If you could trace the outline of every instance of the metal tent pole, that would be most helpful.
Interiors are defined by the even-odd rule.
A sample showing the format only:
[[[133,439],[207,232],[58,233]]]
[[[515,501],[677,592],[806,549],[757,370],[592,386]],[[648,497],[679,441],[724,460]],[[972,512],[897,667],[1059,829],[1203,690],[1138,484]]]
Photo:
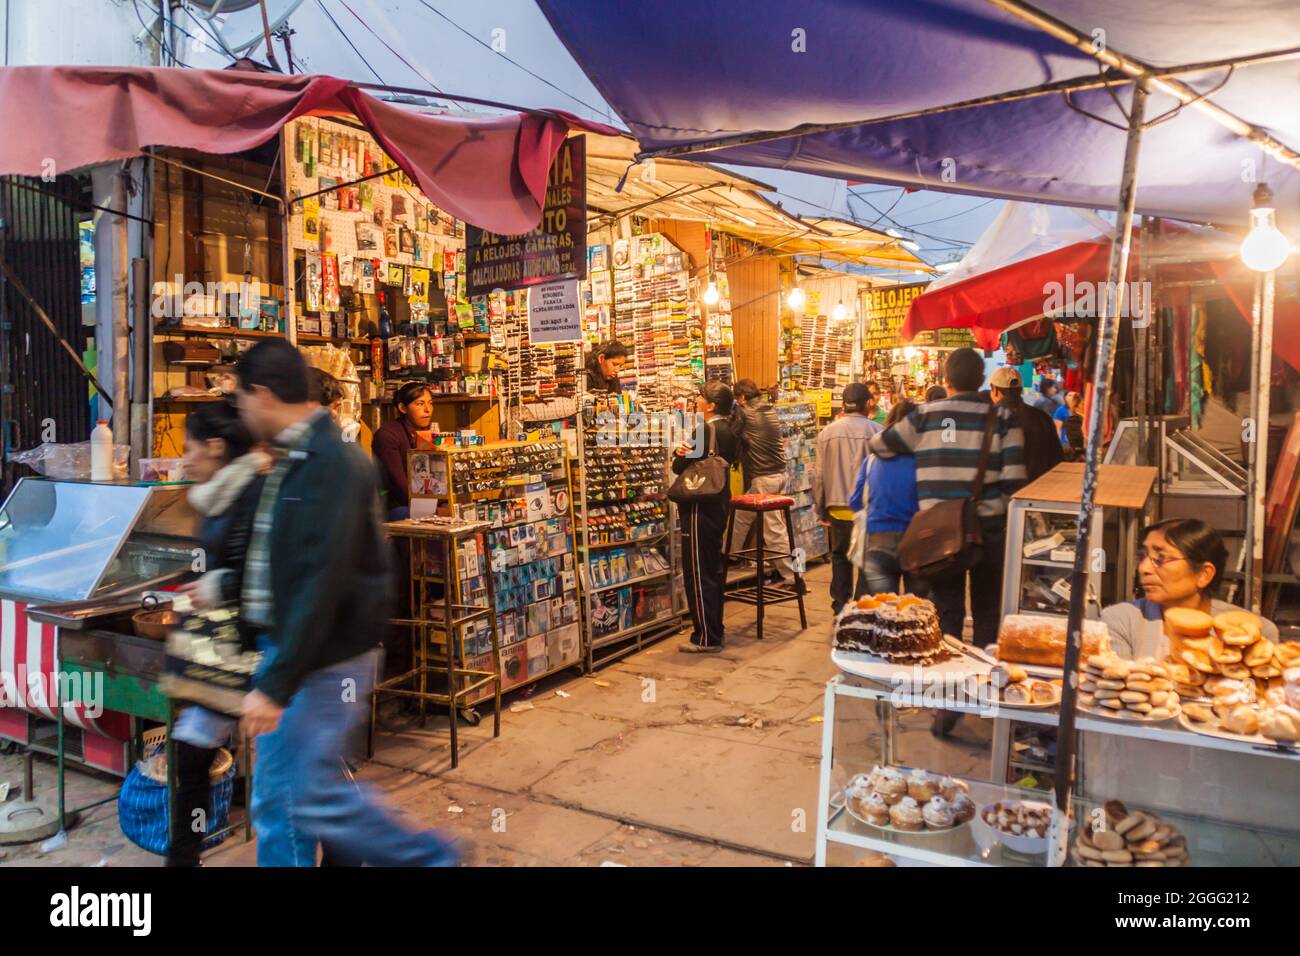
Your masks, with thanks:
[[[1117,208],[1118,219],[1111,249],[1106,294],[1098,297],[1101,303],[1094,380],[1094,394],[1088,416],[1083,483],[1080,499],[1074,562],[1072,573],[1064,671],[1065,678],[1060,709],[1055,796],[1058,813],[1054,814],[1049,853],[1051,865],[1062,866],[1066,861],[1069,828],[1068,823],[1074,779],[1075,725],[1081,633],[1087,595],[1088,570],[1092,559],[1089,542],[1105,415],[1108,403],[1120,313],[1125,306],[1125,288],[1135,206],[1137,164],[1148,92],[1144,81],[1139,80],[1134,87]]]
[[[1258,443],[1259,421],[1257,415],[1259,404],[1261,369],[1261,351],[1260,344],[1263,276],[1257,272],[1254,276],[1251,325],[1250,368],[1250,409],[1247,427],[1253,430],[1246,444],[1247,466],[1247,496],[1244,520],[1244,534],[1241,559],[1245,563],[1242,590],[1243,604],[1258,613],[1259,600],[1255,587],[1255,554],[1252,542],[1260,536],[1255,505],[1258,483]]]
[[[1265,514],[1265,502],[1268,490],[1268,451],[1271,366],[1275,288],[1275,271],[1262,274],[1258,287],[1263,292],[1258,297],[1257,320],[1252,338],[1253,351],[1252,368],[1257,378],[1252,413],[1254,417],[1254,440],[1251,444],[1252,467],[1250,473],[1251,494],[1250,523],[1255,532],[1245,541],[1249,549],[1249,609],[1260,615],[1263,597]]]

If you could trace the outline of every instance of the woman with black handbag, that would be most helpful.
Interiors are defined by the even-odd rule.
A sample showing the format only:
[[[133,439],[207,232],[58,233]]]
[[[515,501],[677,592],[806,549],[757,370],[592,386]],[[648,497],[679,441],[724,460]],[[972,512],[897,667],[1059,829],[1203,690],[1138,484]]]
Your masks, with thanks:
[[[672,468],[677,477],[669,491],[669,497],[678,504],[687,604],[694,628],[690,641],[678,646],[683,653],[708,653],[720,651],[724,645],[723,612],[723,586],[725,578],[725,556],[722,542],[730,506],[729,468],[739,459],[739,444],[727,421],[734,401],[730,387],[714,380],[705,384],[696,399],[696,410],[704,419],[702,443],[683,442],[674,452]]]

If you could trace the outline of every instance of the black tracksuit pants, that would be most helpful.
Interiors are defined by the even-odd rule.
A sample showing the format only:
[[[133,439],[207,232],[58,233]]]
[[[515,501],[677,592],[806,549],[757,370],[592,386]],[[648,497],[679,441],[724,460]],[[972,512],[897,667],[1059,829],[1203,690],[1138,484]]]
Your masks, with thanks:
[[[691,642],[707,646],[721,646],[724,642],[723,613],[723,589],[726,565],[723,541],[730,505],[728,499],[716,503],[681,506],[679,511],[685,586],[688,608],[694,627]]]

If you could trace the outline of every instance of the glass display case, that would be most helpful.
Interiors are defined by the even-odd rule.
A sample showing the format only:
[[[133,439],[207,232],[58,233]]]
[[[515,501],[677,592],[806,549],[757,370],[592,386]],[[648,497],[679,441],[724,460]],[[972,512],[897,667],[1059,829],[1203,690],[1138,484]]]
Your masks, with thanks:
[[[22,478],[0,508],[0,595],[34,604],[93,600],[158,585],[192,569],[196,558],[194,537],[198,518],[187,502],[184,485],[170,486]]]
[[[1028,804],[1051,818],[1055,800],[1047,775],[1014,770],[1007,762],[1012,722],[1034,726],[1044,738],[1055,740],[1059,707],[1032,710],[1014,709],[954,692],[950,682],[943,693],[874,682],[845,672],[828,682],[825,699],[816,856],[817,865],[866,865],[868,854],[886,854],[895,865],[1046,867],[1049,863],[1048,839],[1011,833],[983,821],[987,808]],[[1294,866],[1300,863],[1300,830],[1294,812],[1295,793],[1300,792],[1300,751],[1293,745],[1268,745],[1201,734],[1176,721],[1150,724],[1080,714],[1077,718],[1078,744],[1075,787],[1069,824],[1070,866],[1088,863],[1080,855],[1080,825],[1095,829],[1118,800],[1126,810],[1156,818],[1161,845],[1130,844],[1114,859],[1131,865],[1236,866]],[[927,771],[931,788],[947,787],[965,792],[974,815],[965,819],[899,820],[872,821],[871,805],[851,783],[878,768],[894,768],[911,787],[913,770]],[[935,708],[962,713],[962,730],[948,739],[931,734]]]
[[[1078,508],[1067,505],[1013,499],[1009,508],[1004,580],[1003,613],[1007,615],[1027,613],[1062,615],[1069,613],[1070,583],[1077,543]],[[1096,570],[1100,563],[1089,560],[1088,606],[1089,612],[1099,612],[1099,603],[1105,571]],[[1090,548],[1100,548],[1105,509],[1097,508],[1094,512]]]

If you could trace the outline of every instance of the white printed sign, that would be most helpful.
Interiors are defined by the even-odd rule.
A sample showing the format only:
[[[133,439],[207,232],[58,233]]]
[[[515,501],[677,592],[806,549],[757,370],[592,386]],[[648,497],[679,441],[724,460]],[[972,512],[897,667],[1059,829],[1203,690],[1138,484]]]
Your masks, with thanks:
[[[529,291],[529,332],[531,343],[535,345],[540,344],[582,341],[582,311],[579,301],[577,281],[572,278],[532,287]]]

